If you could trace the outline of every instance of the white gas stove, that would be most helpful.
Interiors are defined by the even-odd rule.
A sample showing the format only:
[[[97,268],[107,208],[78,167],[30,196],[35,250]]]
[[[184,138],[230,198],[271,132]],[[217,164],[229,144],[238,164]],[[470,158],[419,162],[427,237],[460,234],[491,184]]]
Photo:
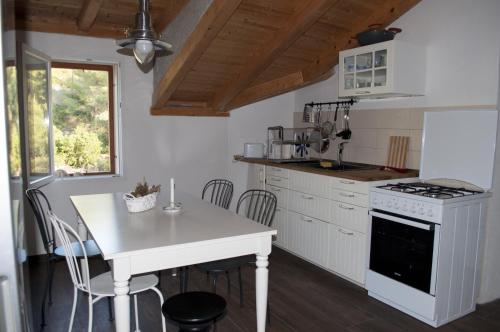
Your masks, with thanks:
[[[441,224],[443,205],[451,204],[455,204],[469,200],[474,200],[480,198],[488,197],[491,194],[478,191],[469,190],[464,188],[455,188],[420,182],[412,182],[408,183],[392,183],[374,188],[371,191],[370,200],[371,208],[398,214],[402,214],[409,217],[418,218],[429,222]]]
[[[479,273],[481,264],[482,240],[488,191],[491,187],[495,149],[498,111],[454,111],[425,113],[419,182],[391,183],[371,189],[370,194],[369,256],[367,264],[366,287],[370,295],[420,320],[437,327],[474,311],[480,282]],[[467,184],[467,188],[456,184]],[[469,190],[473,187],[481,190]]]

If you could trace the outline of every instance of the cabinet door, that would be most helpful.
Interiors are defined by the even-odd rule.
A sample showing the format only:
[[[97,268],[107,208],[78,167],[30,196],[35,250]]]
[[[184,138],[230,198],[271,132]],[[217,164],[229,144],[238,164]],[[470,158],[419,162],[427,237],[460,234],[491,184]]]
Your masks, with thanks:
[[[288,221],[289,231],[288,236],[289,250],[313,262],[323,266],[327,266],[328,256],[328,224],[322,221],[293,212],[288,212]]]
[[[275,243],[283,248],[288,249],[288,230],[287,215],[286,210],[277,207],[273,222],[271,227],[277,229],[277,233]]]
[[[265,167],[264,165],[254,164],[249,164],[248,167],[248,174],[247,189],[265,189]]]
[[[366,235],[361,233],[332,224],[329,224],[329,237],[330,247],[328,261],[328,268],[348,278],[361,284],[363,284],[365,279]]]
[[[364,207],[360,207],[355,205],[341,202],[333,201],[331,203],[331,222],[342,227],[354,230],[363,233],[367,233],[368,221],[368,209]]]

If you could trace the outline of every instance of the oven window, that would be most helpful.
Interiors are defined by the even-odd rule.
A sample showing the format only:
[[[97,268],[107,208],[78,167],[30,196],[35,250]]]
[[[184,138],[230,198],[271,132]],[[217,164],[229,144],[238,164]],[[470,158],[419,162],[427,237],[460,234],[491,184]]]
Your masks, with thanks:
[[[388,277],[425,292],[430,293],[433,254],[434,234],[434,227],[429,230],[425,230],[396,222],[373,216],[372,221],[372,230],[370,258],[370,270],[374,271]]]

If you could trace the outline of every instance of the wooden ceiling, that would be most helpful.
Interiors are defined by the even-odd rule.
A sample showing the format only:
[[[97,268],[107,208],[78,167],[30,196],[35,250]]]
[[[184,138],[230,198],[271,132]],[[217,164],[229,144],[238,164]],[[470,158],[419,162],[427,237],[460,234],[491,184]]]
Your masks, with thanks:
[[[138,0],[9,0],[15,2],[16,22],[16,29],[22,30],[61,33],[110,38],[124,38],[126,29],[134,26],[135,15],[138,10]],[[150,0],[150,10],[155,30],[160,33],[179,12],[189,0]]]
[[[214,0],[180,50],[173,54],[171,63],[155,88],[151,115],[227,116],[232,109],[287,92],[330,77],[338,60],[338,51],[358,46],[351,37],[364,30],[371,24],[379,23],[386,27],[421,0]],[[16,0],[16,25],[18,29],[117,38],[123,37],[125,28],[132,26],[137,7],[137,0]],[[189,0],[151,0],[151,11],[156,31],[162,31],[179,12]]]
[[[351,37],[364,30],[371,24],[378,23],[387,26],[419,2],[418,0],[214,0],[181,50],[174,55],[174,59],[155,89],[151,113],[157,115],[226,115],[232,109],[305,86],[327,78],[333,73],[333,68],[338,62],[338,51],[354,47],[358,44]]]

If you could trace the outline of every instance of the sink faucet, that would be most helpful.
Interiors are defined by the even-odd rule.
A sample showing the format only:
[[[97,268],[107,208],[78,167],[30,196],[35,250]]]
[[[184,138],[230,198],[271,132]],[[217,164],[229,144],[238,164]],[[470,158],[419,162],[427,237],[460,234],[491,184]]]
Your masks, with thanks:
[[[343,155],[344,145],[350,142],[346,141],[345,141],[338,144],[337,159],[339,166],[342,166],[343,160]]]

